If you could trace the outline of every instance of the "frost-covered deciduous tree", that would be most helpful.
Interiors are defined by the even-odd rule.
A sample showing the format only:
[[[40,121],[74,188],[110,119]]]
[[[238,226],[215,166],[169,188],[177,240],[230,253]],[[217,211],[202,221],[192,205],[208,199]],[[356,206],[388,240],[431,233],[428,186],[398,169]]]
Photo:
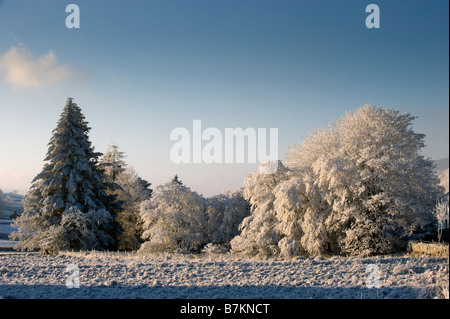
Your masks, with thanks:
[[[275,187],[273,191],[274,197],[273,207],[276,214],[277,223],[275,228],[282,237],[278,244],[281,256],[289,257],[296,256],[304,253],[304,249],[300,242],[303,235],[303,231],[301,226],[305,216],[306,210],[309,204],[309,200],[306,196],[305,184],[302,180],[295,176],[291,176],[287,180],[282,182]]]
[[[150,199],[142,202],[140,209],[140,217],[143,223],[143,233],[142,237],[145,241],[141,246],[140,251],[147,252],[197,252],[207,243],[208,237],[205,228],[207,222],[206,207],[204,198],[200,195],[181,183],[177,178],[162,185],[157,186],[154,190]]]
[[[414,117],[407,113],[401,114],[397,111],[366,105],[354,112],[350,112],[327,128],[315,132],[301,144],[291,148],[287,158],[287,165],[305,182],[306,196],[311,200],[301,227],[304,233],[302,241],[304,247],[311,254],[331,252],[352,255],[367,255],[391,252],[397,250],[400,244],[399,239],[413,231],[424,227],[431,222],[430,212],[435,199],[439,193],[438,181],[433,169],[433,162],[420,154],[424,144],[424,135],[415,133],[411,127]]]
[[[434,209],[433,209],[432,213],[436,220],[437,226],[438,240],[440,243],[442,235],[444,227],[448,228],[449,212],[448,202],[446,203],[443,201],[438,201]]]
[[[106,192],[109,186],[101,169],[98,168],[98,159],[101,153],[96,153],[88,137],[90,129],[80,108],[69,97],[56,127],[53,131],[43,169],[34,179],[31,187],[23,200],[24,212],[16,221],[17,231],[11,234],[12,238],[18,240],[17,248],[24,250],[38,249],[44,252],[52,252],[67,248],[80,249],[100,249],[109,247],[113,241],[113,235],[115,231],[110,209],[113,202]],[[70,224],[73,229],[80,227],[77,237],[64,232],[66,223]],[[85,237],[79,234],[87,234],[83,229],[88,223],[91,227],[89,236]],[[73,230],[70,234],[76,234]]]
[[[304,252],[301,240],[303,233],[301,226],[309,200],[306,196],[305,185],[302,180],[295,176],[279,161],[275,172],[268,174],[266,168],[270,163],[262,164],[258,170],[246,177],[244,193],[247,199],[251,204],[251,215],[245,218],[240,226],[241,233],[231,241],[232,251],[250,255],[255,255],[266,257],[280,255],[286,257],[296,256]]]
[[[238,190],[233,192],[226,192],[206,199],[207,211],[207,221],[206,230],[211,244],[223,246],[229,248],[230,242],[239,232],[239,226],[243,219],[250,215],[250,206],[247,200],[243,196],[243,190]]]
[[[241,233],[231,241],[233,251],[249,254],[294,256],[300,254],[318,255],[333,253],[364,256],[394,252],[404,245],[402,239],[413,231],[422,229],[434,222],[430,212],[441,189],[438,185],[438,180],[433,168],[433,161],[421,155],[424,135],[415,133],[411,128],[414,117],[409,114],[401,114],[397,111],[366,105],[324,128],[316,131],[299,145],[292,147],[287,155],[287,168],[280,163],[279,170],[272,174],[261,174],[263,170],[250,174],[245,181],[244,197],[251,203],[251,216],[244,219],[240,227]]]
[[[277,219],[277,214],[274,205],[275,198],[274,189],[288,178],[287,170],[283,164],[279,161],[276,171],[270,174],[261,173],[262,169],[248,175],[245,179],[244,196],[251,206],[251,216],[245,217],[240,226],[241,233],[231,240],[231,245],[232,251],[248,255],[271,256],[279,254],[280,250],[278,244],[283,236],[276,227],[279,222]],[[271,163],[261,164],[263,168]]]

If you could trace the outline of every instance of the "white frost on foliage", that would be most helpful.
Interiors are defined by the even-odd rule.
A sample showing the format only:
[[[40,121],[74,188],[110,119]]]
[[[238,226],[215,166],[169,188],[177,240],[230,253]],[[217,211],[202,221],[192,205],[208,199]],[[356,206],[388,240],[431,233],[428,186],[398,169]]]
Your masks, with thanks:
[[[88,136],[89,128],[80,108],[69,97],[55,129],[52,133],[43,169],[34,179],[30,188],[23,201],[24,213],[16,219],[15,226],[19,229],[11,234],[12,238],[18,240],[17,249],[30,250],[39,249],[43,252],[53,252],[63,249],[97,249],[106,248],[112,241],[108,234],[113,218],[108,210],[111,199],[104,193],[107,187],[104,181],[104,177],[96,164],[100,153],[95,153]]]
[[[245,181],[244,197],[251,203],[252,215],[243,220],[241,234],[232,240],[232,249],[246,254],[275,255],[280,254],[290,256],[305,252],[311,255],[331,254],[335,253],[365,256],[398,251],[403,244],[399,239],[415,230],[422,230],[432,224],[433,220],[430,212],[440,191],[437,177],[433,169],[433,162],[420,154],[424,144],[424,135],[413,132],[411,128],[413,116],[386,109],[366,105],[354,112],[350,112],[327,128],[317,130],[300,144],[291,148],[287,156],[288,169],[279,162],[277,171],[272,174],[261,174],[261,170],[248,175]]]
[[[429,208],[438,193],[435,174],[432,169],[432,162],[419,154],[423,146],[423,135],[415,133],[410,128],[414,117],[408,114],[399,114],[399,112],[371,106],[364,106],[354,112],[350,112],[328,128],[316,132],[301,144],[291,149],[288,158],[289,167],[295,171],[308,183],[313,183],[307,189],[311,204],[308,219],[314,220],[314,224],[305,220],[306,226],[317,228],[317,233],[323,233],[316,244],[315,252],[324,252],[325,248],[347,254],[366,255],[391,252],[397,249],[397,239],[413,230],[423,227],[431,222]],[[313,237],[302,241],[309,245]]]
[[[103,209],[97,210],[92,210],[86,213],[83,213],[75,207],[71,207],[62,214],[61,222],[58,228],[60,240],[65,244],[60,245],[63,250],[68,250],[74,247],[74,243],[76,243],[75,248],[78,248],[82,250],[99,249],[106,247],[112,242],[112,237],[100,230],[107,228],[112,221],[112,218],[109,212]]]
[[[258,171],[248,175],[245,179],[244,197],[247,199],[251,206],[252,214],[244,219],[240,227],[242,232],[231,241],[231,247],[233,251],[240,252],[244,254],[253,255],[271,256],[279,253],[278,243],[282,236],[280,232],[276,229],[277,221],[276,212],[273,206],[274,198],[273,190],[278,184],[287,179],[287,170],[281,162],[279,162],[275,173],[271,174],[261,173]]]
[[[250,210],[249,203],[244,199],[242,190],[238,190],[234,192],[225,192],[222,194],[206,199],[207,211],[207,220],[206,230],[209,237],[209,241],[213,244],[229,246],[229,242],[237,235],[239,234],[239,226],[243,219],[250,214]]]
[[[207,241],[204,228],[206,224],[205,204],[203,198],[198,194],[180,183],[172,181],[156,187],[150,199],[143,202],[140,209],[140,216],[143,223],[143,232],[142,237],[145,241],[139,250],[152,252],[163,251],[171,252],[178,251],[187,252],[198,251],[203,244]]]

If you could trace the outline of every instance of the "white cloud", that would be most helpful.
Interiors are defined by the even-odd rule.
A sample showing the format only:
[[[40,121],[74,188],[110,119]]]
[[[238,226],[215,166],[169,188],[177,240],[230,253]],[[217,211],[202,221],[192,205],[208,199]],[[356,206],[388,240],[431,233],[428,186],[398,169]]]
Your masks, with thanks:
[[[71,68],[66,65],[59,65],[55,55],[50,49],[49,53],[38,58],[35,58],[26,46],[21,46],[17,47],[13,46],[4,54],[0,58],[0,73],[3,77],[5,82],[16,88],[38,88],[56,83],[71,77]]]

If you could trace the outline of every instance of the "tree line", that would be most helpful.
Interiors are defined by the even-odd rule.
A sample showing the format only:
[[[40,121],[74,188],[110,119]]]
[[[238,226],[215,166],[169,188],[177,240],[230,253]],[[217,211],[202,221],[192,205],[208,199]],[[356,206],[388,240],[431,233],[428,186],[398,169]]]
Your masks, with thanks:
[[[149,182],[139,177],[136,171],[124,161],[124,153],[112,144],[104,155],[95,151],[88,137],[90,129],[79,106],[69,97],[50,140],[42,171],[34,179],[24,199],[24,213],[15,220],[16,231],[10,237],[18,241],[16,249],[52,253],[65,250],[85,250],[100,249],[139,250],[143,252],[235,252],[247,255],[270,256],[284,256],[337,254],[365,256],[395,252],[404,248],[406,238],[413,233],[433,227],[436,221],[432,213],[436,198],[444,191],[434,170],[433,161],[421,154],[425,136],[414,132],[411,127],[415,117],[409,114],[370,105],[363,106],[324,128],[317,130],[299,144],[291,147],[284,163],[279,160],[276,170],[268,174],[264,168],[271,163],[262,164],[259,170],[248,175],[242,189],[206,198],[184,185],[177,177],[151,190]]]

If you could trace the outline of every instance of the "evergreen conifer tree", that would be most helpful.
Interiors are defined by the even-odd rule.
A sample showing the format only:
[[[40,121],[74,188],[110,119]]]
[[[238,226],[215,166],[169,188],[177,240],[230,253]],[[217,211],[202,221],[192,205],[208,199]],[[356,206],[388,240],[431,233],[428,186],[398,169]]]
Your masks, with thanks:
[[[141,202],[150,198],[152,190],[149,188],[151,183],[139,177],[136,171],[124,161],[125,153],[120,151],[118,145],[109,145],[107,151],[100,161],[100,165],[105,171],[108,180],[111,184],[115,185],[115,189],[109,189],[107,193],[116,197],[117,201],[120,205],[119,209],[114,211],[116,217],[115,221],[120,225],[120,229],[116,236],[117,248],[120,250],[137,250],[140,246],[142,242],[141,236],[142,232],[141,221],[139,215],[139,209]]]
[[[103,154],[95,152],[88,137],[90,129],[80,108],[74,103],[72,98],[68,98],[66,104],[55,129],[52,133],[43,169],[34,179],[31,187],[24,199],[24,213],[17,219],[15,224],[18,230],[11,234],[12,238],[18,240],[17,248],[24,250],[38,249],[42,252],[53,252],[66,249],[101,249],[109,247],[112,243],[115,230],[113,224],[114,215],[110,214],[114,199],[105,192],[111,185],[107,183],[105,174],[98,166],[98,158]]]
[[[119,151],[118,146],[114,144],[108,146],[107,152],[105,153],[100,161],[107,176],[109,181],[116,182],[120,174],[124,172],[126,164],[124,160],[123,160],[125,156],[123,152]]]

